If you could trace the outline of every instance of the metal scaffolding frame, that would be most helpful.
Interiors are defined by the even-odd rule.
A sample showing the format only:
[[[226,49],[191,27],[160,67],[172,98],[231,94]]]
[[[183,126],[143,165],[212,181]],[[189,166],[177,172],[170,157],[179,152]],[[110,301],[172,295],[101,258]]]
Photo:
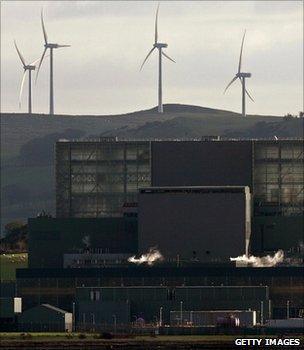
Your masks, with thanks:
[[[123,141],[101,140],[98,141],[58,142],[56,146],[56,213],[57,217],[94,217],[121,216],[124,203],[137,201],[137,191],[139,187],[151,186],[150,151],[150,142],[138,141]]]

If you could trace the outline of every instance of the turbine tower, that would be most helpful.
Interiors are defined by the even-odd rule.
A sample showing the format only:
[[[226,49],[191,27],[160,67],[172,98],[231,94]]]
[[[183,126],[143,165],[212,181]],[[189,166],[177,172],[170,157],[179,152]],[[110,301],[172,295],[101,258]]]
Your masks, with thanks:
[[[151,50],[149,51],[140,68],[140,70],[142,69],[149,56],[150,56],[155,49],[158,49],[159,53],[159,60],[158,58],[159,65],[158,86],[158,113],[163,113],[162,92],[162,56],[163,56],[170,60],[170,61],[175,62],[172,58],[170,58],[167,54],[163,52],[163,48],[165,48],[168,46],[166,43],[162,43],[158,42],[158,19],[159,5],[158,5],[156,13],[155,24],[155,37],[153,46]]]
[[[15,48],[23,66],[24,72],[22,78],[20,90],[19,95],[19,109],[21,106],[21,101],[22,93],[26,75],[27,70],[28,72],[29,85],[28,88],[28,114],[32,114],[32,90],[31,83],[32,77],[31,72],[36,68],[35,64],[39,61],[39,59],[29,64],[26,64],[25,60],[17,46],[16,41],[14,41]]]
[[[238,71],[235,76],[227,86],[224,92],[224,94],[231,85],[232,85],[235,80],[239,79],[241,83],[242,87],[242,116],[245,117],[246,115],[246,110],[245,101],[246,93],[250,99],[254,102],[253,98],[250,95],[246,88],[245,81],[246,78],[250,78],[251,77],[251,73],[247,73],[241,72],[242,59],[242,55],[243,47],[246,31],[245,29],[245,31],[242,40],[240,54],[238,67]]]
[[[50,51],[50,106],[49,113],[50,115],[54,115],[54,97],[53,76],[53,49],[55,49],[65,47],[70,47],[70,45],[63,45],[55,43],[49,43],[44,23],[43,16],[43,11],[41,11],[41,23],[43,32],[44,40],[44,50],[40,60],[37,72],[36,79],[37,80],[39,72],[42,62],[48,48]]]

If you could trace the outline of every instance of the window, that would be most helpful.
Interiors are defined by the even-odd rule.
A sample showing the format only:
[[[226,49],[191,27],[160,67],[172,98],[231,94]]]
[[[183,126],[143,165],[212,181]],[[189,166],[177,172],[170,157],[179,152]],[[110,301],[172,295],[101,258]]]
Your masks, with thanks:
[[[90,291],[90,300],[92,301],[96,301],[100,300],[100,291]]]

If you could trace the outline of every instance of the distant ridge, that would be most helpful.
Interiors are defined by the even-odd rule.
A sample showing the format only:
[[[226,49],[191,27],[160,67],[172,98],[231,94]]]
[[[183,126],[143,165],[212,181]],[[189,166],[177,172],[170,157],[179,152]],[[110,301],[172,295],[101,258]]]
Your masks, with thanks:
[[[175,113],[200,114],[212,113],[213,114],[225,114],[231,116],[231,115],[240,116],[240,114],[232,111],[218,109],[214,108],[204,107],[196,105],[181,104],[173,103],[163,104],[164,111],[163,115]],[[157,110],[157,106],[151,108],[130,112],[118,114],[56,114],[52,117],[88,117],[108,117],[121,117],[130,116],[149,115],[153,114],[159,116],[163,114],[159,114]],[[1,116],[27,116],[28,118],[28,113],[3,112]],[[30,116],[37,117],[41,116],[46,117],[50,117],[50,114],[40,113],[34,113]]]

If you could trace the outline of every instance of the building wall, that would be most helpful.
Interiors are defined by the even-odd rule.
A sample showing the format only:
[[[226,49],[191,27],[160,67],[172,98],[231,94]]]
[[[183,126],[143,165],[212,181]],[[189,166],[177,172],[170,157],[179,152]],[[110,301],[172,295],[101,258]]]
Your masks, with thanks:
[[[152,158],[152,186],[247,186],[252,187],[252,143],[248,141],[189,141],[185,142],[177,141],[165,141],[161,142],[152,142],[151,150]]]
[[[276,251],[280,249],[287,251],[291,250],[295,252],[299,251],[303,245],[304,220],[304,216],[257,216],[254,221],[253,231],[254,233],[251,243],[251,250],[260,254],[268,252]]]
[[[139,196],[138,228],[139,234],[139,254],[147,253],[151,247],[157,247],[166,259],[180,259],[206,261],[229,261],[229,257],[235,257],[246,254],[250,236],[250,210],[246,210],[246,206],[250,208],[249,188],[239,187],[229,188],[225,187],[209,188],[168,188],[153,188],[140,191]],[[246,232],[246,226],[249,231]]]
[[[273,318],[284,318],[286,314],[286,301],[290,300],[290,317],[297,317],[300,309],[304,308],[303,294],[304,290],[304,267],[296,267],[252,268],[238,268],[213,264],[207,265],[195,264],[191,266],[184,266],[176,267],[176,265],[168,266],[133,266],[117,268],[89,269],[17,269],[17,291],[23,302],[24,310],[44,302],[71,311],[72,307],[71,301],[75,300],[76,287],[109,287],[132,286],[239,286],[269,286],[269,296],[272,301],[273,313]]]
[[[54,268],[63,266],[63,256],[65,252],[84,250],[87,248],[98,248],[108,253],[136,253],[137,249],[137,222],[132,218],[70,218],[72,219],[39,217],[28,220],[29,234],[29,267],[50,267]]]
[[[80,307],[83,313],[96,312],[96,320],[104,304],[109,303],[130,303],[130,309],[131,315],[135,315],[139,318],[143,318],[147,322],[155,322],[159,315],[161,306],[163,310],[163,319],[168,325],[170,318],[170,312],[181,308],[185,310],[194,310],[198,311],[205,310],[244,310],[251,309],[260,312],[261,301],[263,301],[264,305],[268,305],[269,295],[268,287],[238,287],[222,286],[204,287],[200,286],[192,287],[152,287],[148,286],[144,287],[124,287],[86,288],[77,288],[76,302]],[[97,300],[91,300],[92,293],[97,293],[101,297]],[[268,318],[268,309],[266,307],[264,316]]]
[[[125,202],[134,202],[137,198],[136,194],[138,187],[150,186],[150,143],[137,141],[117,141],[111,138],[99,141],[81,142],[83,141],[69,142],[60,141],[56,143],[56,217],[95,217],[122,216],[122,207]]]

